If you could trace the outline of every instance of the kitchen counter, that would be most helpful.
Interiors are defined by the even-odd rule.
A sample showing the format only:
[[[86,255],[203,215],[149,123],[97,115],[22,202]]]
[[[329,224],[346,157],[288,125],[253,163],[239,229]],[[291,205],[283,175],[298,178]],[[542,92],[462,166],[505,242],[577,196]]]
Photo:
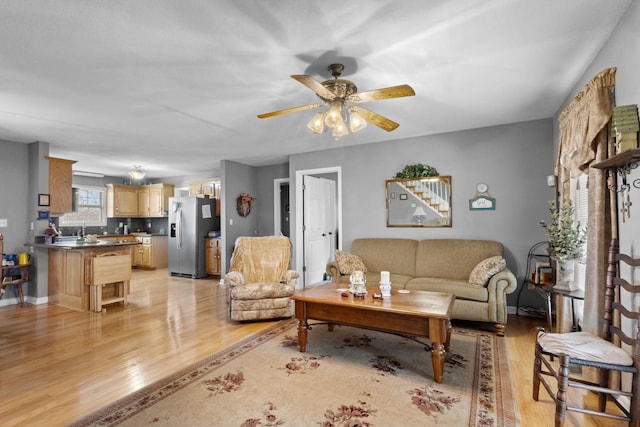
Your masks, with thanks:
[[[106,247],[129,246],[142,244],[137,241],[126,241],[98,240],[97,242],[75,241],[61,241],[50,244],[38,243],[33,244],[33,246],[42,248],[53,249],[92,249],[100,247]]]

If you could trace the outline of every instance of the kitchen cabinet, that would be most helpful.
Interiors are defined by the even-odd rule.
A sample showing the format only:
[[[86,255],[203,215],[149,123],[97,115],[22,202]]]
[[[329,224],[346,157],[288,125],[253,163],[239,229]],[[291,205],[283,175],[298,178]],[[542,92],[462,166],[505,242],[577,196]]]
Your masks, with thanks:
[[[137,192],[138,190],[138,196],[137,215],[143,217],[150,217],[150,189],[146,186],[139,186]]]
[[[205,238],[206,241],[205,250],[206,270],[207,274],[221,276],[221,261],[220,242],[220,238]]]
[[[63,214],[72,211],[72,166],[76,161],[46,156],[45,157],[49,162],[49,189],[50,203],[49,210],[51,214]]]
[[[107,205],[108,217],[136,217],[140,218],[153,217],[166,217],[168,210],[168,199],[174,195],[174,185],[160,183],[140,186],[113,184],[107,184]]]
[[[149,210],[148,211],[148,217],[162,217],[167,216],[168,208],[168,198],[174,196],[174,185],[168,184],[153,184],[141,187],[141,188],[145,187],[149,194],[148,199]]]
[[[151,258],[153,250],[151,242],[151,237],[138,237],[137,239],[143,244],[136,247],[133,251],[133,263],[135,267],[146,268],[152,268],[152,258]]]
[[[113,184],[107,184],[107,217],[138,217],[138,187],[136,186]]]
[[[136,238],[141,244],[133,249],[133,265],[138,268],[154,269],[161,268],[166,268],[168,265],[168,236],[137,236]]]

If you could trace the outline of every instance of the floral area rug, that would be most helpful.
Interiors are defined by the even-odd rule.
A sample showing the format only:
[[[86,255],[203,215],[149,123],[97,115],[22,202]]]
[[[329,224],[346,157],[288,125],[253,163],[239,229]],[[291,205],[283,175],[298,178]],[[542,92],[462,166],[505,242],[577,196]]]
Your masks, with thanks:
[[[331,333],[325,325],[316,325],[309,331],[306,353],[300,353],[297,346],[297,330],[295,321],[285,321],[220,352],[181,372],[129,396],[77,422],[73,426],[145,426],[232,426],[236,427],[279,426],[377,426],[519,426],[513,395],[504,340],[489,332],[453,327],[450,351],[447,355],[443,383],[439,384],[433,380],[431,352],[424,349],[428,341],[420,342],[400,336],[338,325]]]

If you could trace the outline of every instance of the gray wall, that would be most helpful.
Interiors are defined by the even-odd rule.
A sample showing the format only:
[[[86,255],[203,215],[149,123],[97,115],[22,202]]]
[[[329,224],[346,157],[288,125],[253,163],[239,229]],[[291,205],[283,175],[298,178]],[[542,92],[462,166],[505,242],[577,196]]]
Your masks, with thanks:
[[[548,217],[548,201],[554,198],[554,189],[547,186],[545,177],[553,173],[553,128],[551,119],[546,119],[499,126],[371,144],[352,146],[345,145],[335,149],[294,155],[290,156],[291,206],[295,208],[295,171],[334,166],[342,166],[343,193],[342,212],[343,248],[348,249],[353,239],[361,237],[440,238],[465,238],[498,240],[504,244],[508,265],[521,281],[525,268],[527,252],[533,244],[547,238],[538,221]],[[443,175],[452,175],[453,226],[449,228],[386,228],[385,180],[391,178],[406,165],[420,163],[432,165]],[[476,192],[475,187],[480,182],[487,183],[490,193],[496,200],[496,211],[469,211],[468,202]],[[292,241],[296,242],[295,215],[292,211]],[[515,305],[515,293],[510,295],[510,305]],[[523,293],[523,305],[528,304],[527,297]]]
[[[0,141],[0,159],[2,159],[0,166],[0,210],[0,218],[8,219],[8,228],[0,228],[0,230],[4,237],[4,253],[11,253],[25,252],[24,244],[29,238],[29,220],[36,215],[26,215],[27,212],[32,212],[37,203],[29,197],[30,189],[29,145],[5,141]]]
[[[48,221],[37,221],[38,214],[37,195],[41,193],[48,193],[48,161],[44,158],[49,152],[49,147],[47,143],[37,142],[26,144],[0,140],[0,208],[0,218],[8,219],[8,227],[0,229],[4,237],[4,253],[11,253],[30,252],[30,248],[24,245],[28,243],[33,243],[35,235],[41,235],[43,230],[48,226]],[[36,251],[32,255],[32,281],[23,286],[26,301],[34,303],[47,301],[47,256]],[[9,287],[0,305],[4,305],[10,300],[17,297],[14,287]],[[34,230],[30,231],[30,225],[33,221]]]
[[[221,271],[226,273],[236,238],[240,236],[249,236],[258,235],[258,218],[263,210],[260,204],[262,196],[258,194],[257,173],[257,168],[231,161],[221,161],[222,171],[222,197],[221,212],[222,250],[221,258],[222,262]],[[236,208],[236,199],[243,192],[259,198],[253,201],[251,213],[247,217],[243,217],[238,214]]]

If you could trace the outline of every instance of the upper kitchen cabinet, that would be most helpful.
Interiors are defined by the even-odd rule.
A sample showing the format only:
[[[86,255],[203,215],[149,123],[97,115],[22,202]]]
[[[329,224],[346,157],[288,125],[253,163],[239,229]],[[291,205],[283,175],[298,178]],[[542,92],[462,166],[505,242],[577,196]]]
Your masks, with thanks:
[[[152,217],[165,217],[168,213],[168,208],[169,198],[174,196],[174,185],[168,184],[149,184],[140,188],[146,187],[148,188],[149,196],[149,212],[147,216]]]
[[[150,216],[150,190],[148,186],[139,186],[137,192],[138,190],[138,200],[137,211],[139,216],[146,217]]]
[[[220,190],[220,178],[211,178],[207,179],[194,181],[189,181],[189,195],[194,196],[215,198],[219,198]]]
[[[63,214],[72,211],[72,166],[76,161],[45,156],[49,163],[49,183],[50,205],[49,209],[51,214]]]
[[[107,184],[107,217],[163,217],[167,215],[168,209],[168,199],[174,195],[174,185],[162,183],[138,186],[115,184]]]
[[[136,186],[116,184],[107,184],[107,217],[138,217],[138,187]]]

